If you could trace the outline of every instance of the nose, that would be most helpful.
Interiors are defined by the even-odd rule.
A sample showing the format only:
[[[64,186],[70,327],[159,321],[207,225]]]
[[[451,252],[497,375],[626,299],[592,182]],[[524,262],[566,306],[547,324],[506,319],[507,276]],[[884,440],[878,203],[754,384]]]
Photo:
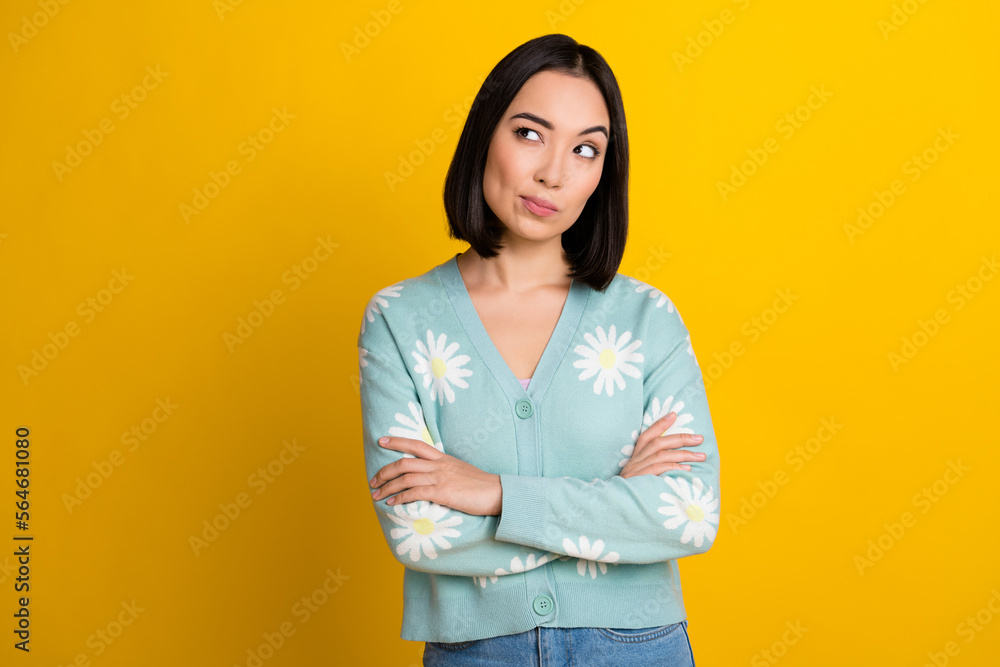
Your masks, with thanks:
[[[563,183],[565,177],[566,157],[563,153],[563,151],[550,149],[543,152],[536,166],[535,175],[536,180],[548,187],[560,187]]]

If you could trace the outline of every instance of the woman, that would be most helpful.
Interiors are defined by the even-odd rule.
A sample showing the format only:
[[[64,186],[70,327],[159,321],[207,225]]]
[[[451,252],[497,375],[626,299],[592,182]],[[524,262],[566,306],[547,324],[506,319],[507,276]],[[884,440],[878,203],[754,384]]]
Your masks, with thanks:
[[[451,236],[472,246],[423,274],[379,290],[366,307],[358,342],[365,455],[376,514],[393,554],[405,567],[402,639],[425,641],[424,665],[493,665],[544,664],[693,666],[676,559],[709,550],[718,526],[718,452],[700,371],[679,313],[663,291],[617,272],[624,251],[627,225],[628,140],[620,92],[613,73],[599,53],[563,35],[547,35],[527,42],[508,54],[491,72],[471,108],[446,179],[444,195]]]

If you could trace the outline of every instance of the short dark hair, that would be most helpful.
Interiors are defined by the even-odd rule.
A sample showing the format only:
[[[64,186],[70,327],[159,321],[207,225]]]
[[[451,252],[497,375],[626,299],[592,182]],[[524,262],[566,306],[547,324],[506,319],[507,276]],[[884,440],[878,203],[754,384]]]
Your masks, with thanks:
[[[617,80],[604,58],[595,50],[563,34],[550,34],[535,38],[517,47],[502,59],[487,76],[472,104],[447,173],[444,186],[444,202],[450,237],[468,242],[484,259],[496,256],[501,246],[502,228],[487,223],[488,206],[483,195],[483,177],[492,135],[503,114],[526,81],[537,72],[549,70],[591,80],[600,89],[609,113],[609,141],[600,181],[577,220],[562,236],[562,244],[572,268],[569,276],[602,292],[615,276],[623,257],[627,235],[629,150],[623,102]]]

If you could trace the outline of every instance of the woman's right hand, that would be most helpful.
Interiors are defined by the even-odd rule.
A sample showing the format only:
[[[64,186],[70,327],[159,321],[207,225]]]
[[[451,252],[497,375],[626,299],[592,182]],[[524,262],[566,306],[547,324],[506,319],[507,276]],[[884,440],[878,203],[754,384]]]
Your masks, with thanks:
[[[681,433],[662,435],[676,419],[676,413],[671,412],[655,422],[638,436],[632,455],[620,472],[621,477],[630,477],[648,474],[657,475],[670,470],[691,470],[690,466],[683,464],[684,461],[703,461],[706,457],[705,453],[688,451],[680,448],[686,446],[695,446],[701,444],[704,440],[703,436],[695,434]]]

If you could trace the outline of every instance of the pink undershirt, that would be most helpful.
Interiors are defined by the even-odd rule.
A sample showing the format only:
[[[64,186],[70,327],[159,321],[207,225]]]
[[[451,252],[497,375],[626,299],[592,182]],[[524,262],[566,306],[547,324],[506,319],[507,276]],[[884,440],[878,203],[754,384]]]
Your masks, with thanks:
[[[526,390],[531,378],[527,378],[529,379],[519,379],[519,381],[524,389]]]

